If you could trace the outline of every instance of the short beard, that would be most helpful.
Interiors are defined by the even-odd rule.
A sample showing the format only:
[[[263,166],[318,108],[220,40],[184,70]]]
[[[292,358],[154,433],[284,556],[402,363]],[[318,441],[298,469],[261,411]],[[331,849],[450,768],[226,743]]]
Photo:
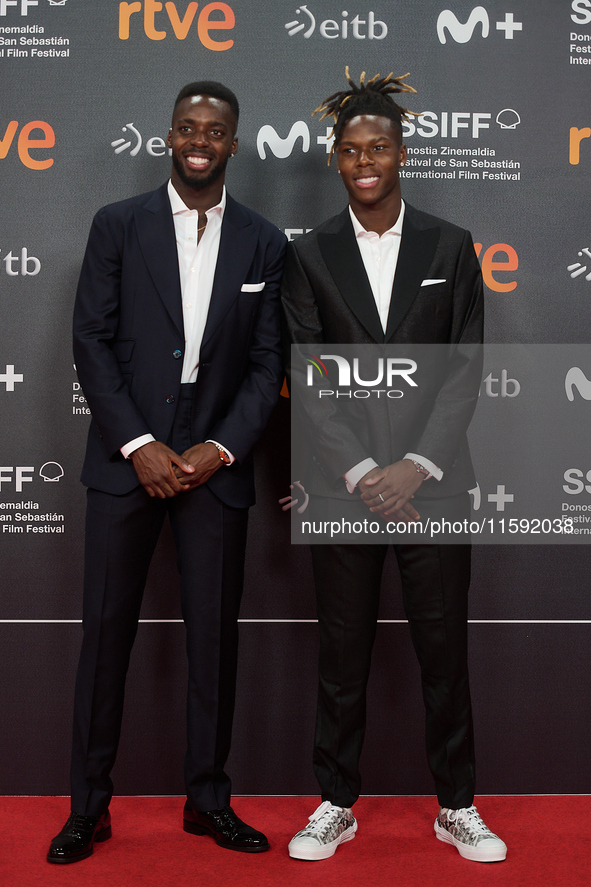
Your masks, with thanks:
[[[177,157],[173,155],[172,160],[174,168],[180,180],[187,186],[195,190],[201,190],[212,184],[220,178],[225,171],[227,163],[227,158],[212,169],[210,173],[204,178],[196,180],[186,173]]]

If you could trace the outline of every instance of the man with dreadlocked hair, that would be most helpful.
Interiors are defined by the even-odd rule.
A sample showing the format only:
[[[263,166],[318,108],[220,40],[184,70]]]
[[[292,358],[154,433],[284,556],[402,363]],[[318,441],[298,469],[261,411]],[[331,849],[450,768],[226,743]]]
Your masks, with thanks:
[[[291,342],[313,349],[324,344],[442,344],[478,346],[483,336],[483,300],[482,277],[469,232],[417,210],[402,201],[399,173],[408,155],[402,139],[402,122],[409,112],[394,101],[393,94],[415,91],[398,76],[352,82],[347,69],[349,89],[332,95],[316,110],[335,119],[333,153],[350,202],[347,209],[289,245],[282,287],[282,299]],[[304,480],[312,508],[331,503],[354,522],[370,512],[397,521],[418,521],[420,515],[469,515],[468,490],[476,485],[465,434],[476,399],[480,376],[469,382],[472,403],[458,434],[448,435],[448,414],[458,402],[458,377],[442,379],[431,410],[414,438],[391,410],[392,427],[379,424],[368,400],[315,401],[317,435],[311,443],[313,457]],[[440,806],[435,825],[436,837],[455,846],[464,858],[484,862],[504,860],[506,844],[486,827],[474,806],[474,746],[467,663],[467,606],[471,551],[469,544],[403,544],[393,541],[401,577],[405,610],[421,669],[426,716],[426,751]],[[366,689],[376,626],[382,571],[388,544],[312,544],[320,636],[320,667],[314,767],[322,792],[322,803],[288,845],[291,857],[313,860],[331,857],[339,845],[354,838],[358,825],[351,809],[360,792],[359,762],[365,730]],[[346,423],[353,410],[358,421]]]

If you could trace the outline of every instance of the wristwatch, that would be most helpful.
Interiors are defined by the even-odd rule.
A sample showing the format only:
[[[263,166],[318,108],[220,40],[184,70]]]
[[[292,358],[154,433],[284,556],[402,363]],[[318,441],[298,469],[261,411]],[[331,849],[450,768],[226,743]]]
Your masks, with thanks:
[[[222,463],[227,465],[231,464],[231,459],[229,455],[223,446],[213,441],[207,441],[214,444],[218,450],[219,456]]]
[[[425,468],[422,464],[415,460],[411,459],[412,464],[415,466],[415,470],[426,478],[430,476],[429,470]]]

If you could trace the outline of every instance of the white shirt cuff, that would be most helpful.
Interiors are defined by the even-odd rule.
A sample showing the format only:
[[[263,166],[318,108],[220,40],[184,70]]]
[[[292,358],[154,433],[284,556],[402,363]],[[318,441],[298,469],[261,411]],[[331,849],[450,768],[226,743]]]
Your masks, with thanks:
[[[149,442],[156,441],[153,435],[148,433],[132,440],[119,449],[126,460],[133,452]]]
[[[220,443],[212,439],[209,439],[204,442],[206,443],[210,442],[217,446],[220,446],[224,452],[229,456],[230,462],[225,464],[232,464],[235,460],[235,458],[231,452]]]
[[[349,493],[353,493],[357,485],[361,479],[367,472],[376,467],[379,467],[377,462],[373,458],[369,457],[356,465],[343,475]]]
[[[422,456],[414,453],[407,453],[404,458],[419,462],[422,466],[430,472],[429,477],[432,476],[439,481],[443,478],[443,471],[434,464],[434,463]]]

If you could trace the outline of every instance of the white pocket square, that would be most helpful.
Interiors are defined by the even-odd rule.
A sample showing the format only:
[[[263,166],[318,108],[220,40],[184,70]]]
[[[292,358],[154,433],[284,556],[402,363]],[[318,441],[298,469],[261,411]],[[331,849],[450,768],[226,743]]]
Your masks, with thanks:
[[[241,287],[241,292],[258,292],[263,290],[265,286],[265,281],[258,283],[244,283]]]
[[[421,284],[421,286],[427,286],[446,282],[446,279],[424,279]]]

